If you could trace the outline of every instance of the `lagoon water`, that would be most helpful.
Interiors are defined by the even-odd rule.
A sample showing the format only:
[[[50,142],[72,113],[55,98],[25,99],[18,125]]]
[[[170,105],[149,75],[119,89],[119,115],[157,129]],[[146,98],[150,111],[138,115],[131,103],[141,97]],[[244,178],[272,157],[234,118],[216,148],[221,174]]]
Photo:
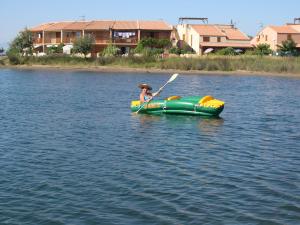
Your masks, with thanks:
[[[137,83],[148,82],[156,89],[169,79],[169,74],[146,74],[51,71],[44,70],[26,71],[2,69],[0,73],[0,219],[1,224],[151,224],[300,224],[300,79],[275,77],[245,76],[182,75],[164,89],[162,97],[173,95],[211,95],[226,102],[221,118],[211,119],[188,116],[159,116],[133,115],[129,109],[130,101],[138,97]]]

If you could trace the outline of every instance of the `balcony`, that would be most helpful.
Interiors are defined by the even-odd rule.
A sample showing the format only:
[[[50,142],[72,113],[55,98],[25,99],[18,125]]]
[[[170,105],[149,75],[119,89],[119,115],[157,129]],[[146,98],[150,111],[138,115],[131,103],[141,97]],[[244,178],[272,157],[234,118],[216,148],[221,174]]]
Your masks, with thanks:
[[[118,44],[137,44],[138,41],[137,38],[114,38],[113,41],[113,43]]]
[[[41,38],[36,38],[35,40],[34,38],[33,44],[42,44],[43,43],[43,39]]]

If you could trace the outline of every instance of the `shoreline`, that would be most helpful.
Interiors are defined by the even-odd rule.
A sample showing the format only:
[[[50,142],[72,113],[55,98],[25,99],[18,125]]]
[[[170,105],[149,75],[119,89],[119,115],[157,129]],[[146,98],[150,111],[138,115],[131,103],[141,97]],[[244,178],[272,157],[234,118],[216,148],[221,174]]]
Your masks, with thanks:
[[[234,76],[257,76],[280,77],[287,77],[300,78],[300,74],[294,73],[296,74],[290,73],[274,73],[270,72],[250,71],[241,70],[231,71],[221,71],[219,70],[215,71],[193,70],[183,70],[167,69],[145,68],[140,68],[117,66],[86,66],[80,67],[76,66],[72,66],[66,65],[68,66],[42,65],[0,65],[0,69],[7,69],[30,70],[46,70],[69,71],[85,71],[89,72],[112,73],[116,72],[131,73],[148,73],[152,74],[159,73],[168,73],[166,74],[175,73],[188,74],[197,75],[201,75]]]

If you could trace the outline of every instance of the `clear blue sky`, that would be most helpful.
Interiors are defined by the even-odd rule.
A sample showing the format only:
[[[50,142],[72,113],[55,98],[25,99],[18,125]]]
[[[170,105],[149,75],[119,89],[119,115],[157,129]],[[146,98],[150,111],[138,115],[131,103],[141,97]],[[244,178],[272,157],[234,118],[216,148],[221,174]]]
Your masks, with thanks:
[[[280,25],[288,22],[292,22],[294,17],[300,17],[300,0],[251,0],[220,0],[216,1],[200,0],[113,0],[83,0],[79,1],[55,0],[44,1],[30,0],[2,0],[0,6],[0,47],[11,41],[16,36],[17,32],[21,30],[25,27],[31,27],[45,22],[71,20],[80,20],[84,15],[86,20],[101,19],[114,19],[125,20],[138,19],[149,20],[162,19],[174,25],[178,22],[178,17],[184,16],[201,17],[209,17],[209,23],[229,23],[231,19],[235,22],[238,28],[250,35],[254,35],[259,31],[261,24],[266,25]]]

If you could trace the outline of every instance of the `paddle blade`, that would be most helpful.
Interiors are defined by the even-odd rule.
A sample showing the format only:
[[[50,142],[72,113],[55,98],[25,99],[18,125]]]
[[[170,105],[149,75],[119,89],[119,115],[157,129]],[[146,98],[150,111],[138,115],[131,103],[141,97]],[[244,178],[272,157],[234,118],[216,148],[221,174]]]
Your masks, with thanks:
[[[179,74],[175,73],[177,74],[173,74],[169,80],[168,83],[169,83],[175,80]]]

